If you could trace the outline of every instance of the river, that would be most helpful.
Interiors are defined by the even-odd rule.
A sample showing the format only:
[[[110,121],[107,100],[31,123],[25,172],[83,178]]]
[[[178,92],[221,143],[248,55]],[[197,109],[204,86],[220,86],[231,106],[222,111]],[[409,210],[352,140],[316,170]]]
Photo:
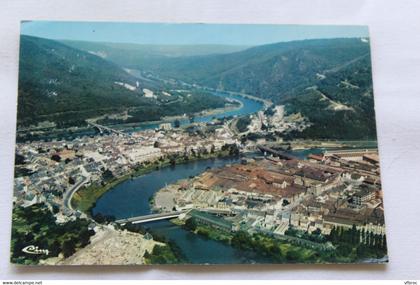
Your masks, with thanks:
[[[106,193],[97,201],[96,205],[92,210],[93,214],[101,213],[107,215],[112,215],[119,219],[142,215],[146,215],[152,212],[150,207],[149,200],[157,191],[166,185],[191,176],[195,176],[203,172],[209,167],[213,168],[239,162],[240,158],[218,158],[214,159],[209,159],[177,165],[174,167],[166,167],[124,182],[118,185]],[[252,252],[245,252],[232,247],[224,243],[208,239],[185,230],[167,221],[160,221],[142,224],[153,231],[175,242],[180,248],[190,263],[201,264],[208,263],[213,264],[252,263],[256,262],[261,263],[267,263],[271,262],[264,257]],[[307,151],[297,151],[292,154],[303,157]]]
[[[109,215],[113,215],[118,219],[139,215],[146,215],[152,212],[149,204],[149,200],[156,192],[167,184],[173,183],[177,180],[197,175],[205,171],[207,167],[221,167],[229,163],[235,163],[239,162],[239,158],[217,158],[191,162],[186,164],[181,164],[174,167],[166,167],[145,175],[123,182],[104,194],[97,202],[95,208],[91,209],[93,214],[99,213]],[[192,233],[167,221],[158,221],[143,224],[145,227],[150,228],[154,232],[169,239],[174,241],[179,247],[189,262],[197,264],[207,264],[250,263],[266,263],[270,261],[252,252],[243,252],[224,243],[212,240]]]
[[[207,167],[221,167],[229,163],[235,163],[239,162],[239,158],[217,158],[191,162],[171,167],[162,168],[153,172],[122,183],[118,185],[103,195],[97,202],[95,208],[92,209],[93,214],[100,213],[114,216],[118,219],[141,215],[151,214],[151,209],[148,201],[156,192],[167,184],[173,183],[180,179],[186,178],[197,175],[205,171]],[[176,242],[189,262],[199,264],[205,264],[252,263],[256,262],[261,263],[267,263],[269,260],[252,252],[245,252],[232,247],[224,243],[208,239],[194,234],[181,228],[167,221],[158,221],[144,224],[154,232]],[[231,116],[240,116],[254,113],[264,108],[262,103],[239,95],[214,92],[214,96],[220,96],[241,101],[242,107],[237,109],[231,110],[221,113],[196,117],[194,122],[209,122],[214,118],[221,118]],[[159,123],[154,122],[152,123],[143,123],[129,129],[129,132],[157,128]],[[180,120],[181,125],[189,125],[189,119]]]
[[[263,103],[259,101],[254,100],[235,94],[227,93],[223,92],[213,91],[213,95],[215,96],[233,99],[242,103],[242,107],[214,114],[198,116],[194,118],[194,122],[206,123],[211,121],[215,118],[223,118],[233,116],[241,116],[251,114],[263,109]],[[174,124],[174,120],[169,121],[151,122],[140,123],[136,126],[126,129],[126,131],[132,132],[158,128],[161,123],[165,122],[169,122]],[[185,126],[191,124],[190,119],[186,117],[179,120],[181,126]]]
[[[241,102],[242,106],[238,108],[215,114],[198,116],[194,118],[194,122],[201,122],[206,123],[211,121],[215,118],[222,118],[232,116],[241,116],[251,114],[263,109],[264,106],[262,102],[245,97],[238,94],[233,94],[225,92],[213,91],[213,95],[226,98],[230,98]],[[17,141],[38,140],[53,140],[51,139],[60,140],[60,139],[71,140],[83,136],[91,136],[99,134],[96,129],[90,128],[92,129],[87,129],[71,131],[66,130],[49,134],[35,135],[28,137],[17,138]],[[116,125],[112,127],[129,133],[139,131],[158,128],[160,124],[165,121],[160,122],[142,122],[135,125],[126,126],[124,125]],[[185,126],[191,124],[189,118],[184,118],[180,120],[180,126]],[[174,123],[174,120],[166,122]]]

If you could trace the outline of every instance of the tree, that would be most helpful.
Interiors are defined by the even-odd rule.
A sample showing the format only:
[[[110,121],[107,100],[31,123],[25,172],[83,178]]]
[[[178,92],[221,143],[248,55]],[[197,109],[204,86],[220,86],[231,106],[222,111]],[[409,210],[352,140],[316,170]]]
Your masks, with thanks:
[[[29,232],[25,237],[25,242],[30,243],[28,242],[33,242],[35,237],[33,233],[31,232]]]
[[[185,228],[191,231],[193,231],[197,228],[197,224],[194,218],[189,218],[186,222],[185,224]]]
[[[380,249],[382,243],[381,236],[376,234],[374,236],[374,240],[375,244],[374,245],[375,249]]]
[[[286,254],[286,259],[289,261],[295,261],[299,260],[300,256],[298,251],[296,250],[288,250]]]
[[[74,178],[70,176],[68,180],[68,183],[72,185],[76,184],[75,183],[75,182]]]
[[[104,219],[106,223],[114,222],[116,219],[114,215],[104,215]]]
[[[328,237],[328,240],[334,243],[336,242],[337,238],[337,230],[335,226],[332,227],[334,228],[332,228],[330,233]]]
[[[239,155],[239,147],[235,144],[224,144],[221,149],[223,151],[228,151],[229,153],[229,155]]]
[[[61,251],[61,245],[59,241],[58,240],[54,240],[50,246],[48,248],[51,253],[51,256],[57,256]]]
[[[104,172],[103,170],[102,177],[105,180],[103,181],[108,181],[114,178],[114,176],[112,172],[108,169],[107,168]]]
[[[100,224],[105,222],[105,218],[104,217],[101,213],[98,213],[94,215],[93,218],[97,223],[101,223]]]
[[[247,233],[243,231],[237,231],[231,240],[231,244],[236,247],[243,249],[247,249],[249,248],[251,243],[252,243],[252,237]]]
[[[367,243],[366,238],[366,230],[363,228],[361,232],[361,243],[365,244]]]
[[[95,232],[92,230],[85,229],[81,231],[80,236],[80,241],[82,246],[89,244],[90,238],[90,236],[94,235]]]
[[[375,243],[374,237],[374,233],[372,232],[370,232],[369,235],[369,244],[367,244],[371,247],[373,247]]]
[[[236,127],[239,132],[244,132],[248,130],[248,127],[251,122],[251,118],[248,116],[244,116],[239,118],[236,123]]]
[[[316,230],[312,232],[312,235],[318,236],[321,235],[321,231],[318,227]]]
[[[360,237],[359,233],[356,228],[356,225],[354,224],[353,223],[352,228],[350,231],[350,242],[353,244],[357,244],[359,241]]]
[[[385,250],[386,250],[387,246],[387,244],[386,235],[383,235],[382,245],[382,249]]]
[[[341,243],[337,248],[337,253],[341,256],[349,256],[352,250],[352,246],[346,243]]]
[[[62,246],[62,250],[64,257],[68,257],[75,253],[75,244],[73,240],[72,239],[68,239],[64,241]]]
[[[57,205],[53,205],[52,207],[52,211],[55,215],[56,214],[59,212],[59,207]]]
[[[232,144],[230,148],[229,154],[233,156],[238,156],[240,152],[239,149],[239,148],[236,144]]]
[[[175,166],[177,161],[177,156],[178,155],[174,154],[169,157],[169,161],[171,166]]]
[[[272,246],[269,246],[268,251],[269,252],[271,256],[275,257],[277,260],[281,259],[282,255],[282,252],[279,246],[274,245],[270,245]]]
[[[215,146],[213,143],[211,147],[210,153],[213,154],[215,153]]]
[[[55,154],[51,156],[51,160],[58,162],[62,161],[61,160],[61,157],[57,154]]]

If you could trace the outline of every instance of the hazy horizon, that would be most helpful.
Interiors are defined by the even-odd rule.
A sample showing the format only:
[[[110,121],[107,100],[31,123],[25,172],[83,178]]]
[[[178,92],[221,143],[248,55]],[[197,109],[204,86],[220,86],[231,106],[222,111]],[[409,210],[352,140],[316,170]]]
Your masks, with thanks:
[[[165,45],[170,46],[209,45],[241,46],[246,47],[298,40],[344,38],[353,38],[368,37],[368,26],[306,25],[225,24],[176,24],[154,23],[131,23],[109,22],[82,22],[40,21],[21,21],[21,35],[33,36],[55,40],[63,40],[121,44],[146,45]]]

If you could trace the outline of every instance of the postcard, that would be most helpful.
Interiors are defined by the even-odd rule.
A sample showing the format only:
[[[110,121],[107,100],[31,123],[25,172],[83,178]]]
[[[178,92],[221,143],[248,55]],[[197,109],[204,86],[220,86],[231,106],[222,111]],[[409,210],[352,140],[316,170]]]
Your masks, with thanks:
[[[369,32],[366,26],[271,25],[237,24],[196,24],[24,21],[21,25],[17,119],[11,247],[11,263],[27,265],[110,265],[189,264],[388,263],[385,223],[376,130]]]

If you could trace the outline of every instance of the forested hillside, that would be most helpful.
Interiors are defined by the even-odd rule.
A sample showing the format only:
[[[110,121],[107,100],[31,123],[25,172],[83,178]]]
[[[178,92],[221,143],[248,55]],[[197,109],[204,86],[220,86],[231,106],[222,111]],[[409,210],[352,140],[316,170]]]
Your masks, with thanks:
[[[123,68],[96,55],[70,47],[56,41],[22,35],[20,46],[19,88],[18,105],[18,126],[36,125],[40,122],[53,122],[59,127],[83,125],[87,118],[124,111],[132,115],[129,121],[140,121],[157,120],[166,115],[174,115],[195,112],[210,108],[223,107],[225,102],[222,98],[206,94],[193,92],[190,99],[177,93],[173,96],[161,95],[167,86],[158,81],[139,79],[127,73]],[[144,89],[148,89],[150,94],[146,99]]]
[[[325,71],[311,86],[298,91],[294,96],[289,96],[281,102],[286,104],[286,109],[288,113],[295,113],[299,112],[308,118],[314,125],[300,133],[294,133],[295,136],[307,138],[360,139],[376,139],[376,128],[374,104],[371,75],[370,57],[366,56],[339,69],[335,70]]]
[[[146,71],[152,71],[158,74],[176,78],[192,83],[198,83],[206,86],[217,87],[228,90],[241,91],[265,98],[279,100],[283,95],[292,93],[295,88],[309,84],[317,79],[316,73],[321,73],[327,70],[332,70],[355,60],[369,55],[369,44],[358,39],[327,39],[325,40],[310,40],[279,43],[254,47],[238,52],[218,55],[197,56],[155,59],[155,62],[144,65],[140,62],[137,66]]]
[[[150,104],[148,99],[143,98],[141,92],[134,92],[114,83],[123,82],[135,86],[138,80],[128,74],[119,67],[100,58],[82,51],[71,48],[54,41],[22,35],[20,46],[19,90],[18,105],[18,124],[26,125],[46,120],[55,122],[72,124],[94,115],[117,110],[123,107],[136,106],[146,104]],[[142,81],[141,86],[152,88]]]
[[[147,66],[150,64],[155,64],[157,60],[168,58],[172,58],[188,56],[196,56],[222,54],[231,53],[246,49],[246,46],[226,45],[211,44],[205,45],[158,45],[142,44],[118,43],[96,42],[62,40],[61,42],[71,47],[95,54],[105,59],[127,68],[135,68],[139,66]]]
[[[352,38],[348,39],[327,39],[298,41],[258,46],[246,50],[228,54],[171,58],[161,58],[145,66],[140,61],[137,68],[165,76],[224,90],[243,92],[272,101],[276,104],[286,104],[288,112],[300,112],[312,122],[312,126],[302,133],[295,133],[294,136],[298,136],[322,138],[375,139],[376,137],[369,43],[367,39]]]
[[[63,41],[67,44],[22,35],[20,57],[18,125],[28,125],[43,121],[52,121],[62,125],[76,125],[89,117],[107,114],[131,108],[131,121],[158,120],[161,116],[195,112],[204,109],[224,106],[223,100],[210,95],[201,94],[196,99],[176,96],[161,98],[154,96],[145,99],[142,89],[147,88],[158,94],[164,89],[162,81],[134,77],[125,71],[127,67],[154,74],[157,78],[176,79],[218,89],[242,92],[269,100],[276,104],[284,104],[288,113],[300,113],[312,123],[305,131],[291,134],[292,136],[316,138],[375,139],[376,135],[372,86],[369,40],[359,38],[310,40],[287,42],[258,46],[234,52],[238,47],[215,47],[214,53],[225,51],[221,54],[185,56],[188,52],[192,54],[211,53],[210,46],[193,48],[172,46],[156,47],[121,44],[112,44]],[[204,107],[196,102],[207,102]]]

